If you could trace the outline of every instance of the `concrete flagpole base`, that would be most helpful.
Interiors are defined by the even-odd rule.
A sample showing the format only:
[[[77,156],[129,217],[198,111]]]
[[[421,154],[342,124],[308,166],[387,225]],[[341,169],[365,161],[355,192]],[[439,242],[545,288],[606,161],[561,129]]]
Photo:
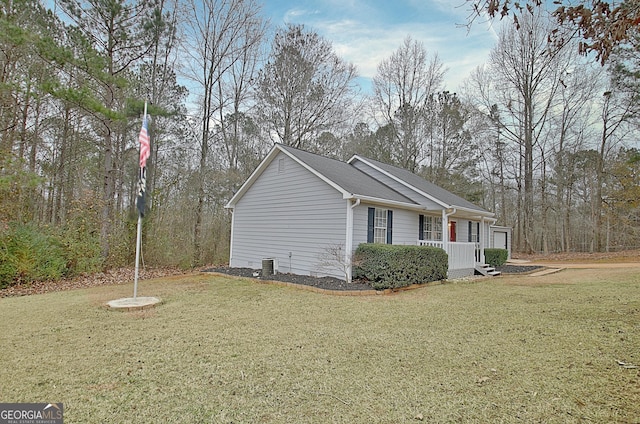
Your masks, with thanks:
[[[108,308],[112,310],[123,311],[131,311],[142,310],[152,308],[161,303],[161,299],[154,297],[137,297],[135,298],[123,298],[114,300],[107,302]]]

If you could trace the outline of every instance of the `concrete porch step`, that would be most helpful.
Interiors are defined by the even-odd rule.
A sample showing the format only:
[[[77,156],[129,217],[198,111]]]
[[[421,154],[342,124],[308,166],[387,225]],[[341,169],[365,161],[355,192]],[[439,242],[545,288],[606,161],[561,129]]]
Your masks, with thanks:
[[[501,275],[501,271],[496,271],[495,268],[487,264],[476,264],[475,269],[479,274],[486,276],[496,276]]]

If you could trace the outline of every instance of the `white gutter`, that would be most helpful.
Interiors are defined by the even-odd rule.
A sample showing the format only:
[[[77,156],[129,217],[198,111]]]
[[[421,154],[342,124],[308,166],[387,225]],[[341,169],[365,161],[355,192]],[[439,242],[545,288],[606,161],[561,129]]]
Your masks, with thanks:
[[[444,207],[448,206],[442,201],[427,193],[426,193],[392,174],[377,166],[371,163],[364,158],[363,158],[355,154],[352,158],[347,161],[350,165],[354,160],[358,160],[366,164],[372,168],[383,174],[407,188]]]
[[[478,217],[483,217],[481,216],[490,217],[495,216],[495,213],[490,212],[482,213],[484,212],[476,209],[467,208],[458,206],[451,205],[447,208],[452,208],[456,210],[456,211],[467,212],[478,214]]]
[[[428,210],[425,206],[421,205],[402,202],[368,196],[354,194],[347,196],[343,196],[343,199],[351,200],[352,199],[356,200],[360,200],[368,203],[399,207],[400,208],[413,210],[420,211],[424,211]]]

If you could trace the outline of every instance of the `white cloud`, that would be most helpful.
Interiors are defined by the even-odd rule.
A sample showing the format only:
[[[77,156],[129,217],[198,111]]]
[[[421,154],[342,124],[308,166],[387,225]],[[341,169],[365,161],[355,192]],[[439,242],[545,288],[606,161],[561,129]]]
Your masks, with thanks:
[[[404,5],[399,5],[398,16],[388,16],[381,10],[376,10],[370,3],[366,4],[359,0],[328,0],[323,3],[314,3],[315,10],[299,8],[290,9],[285,15],[289,21],[303,24],[331,41],[336,52],[344,59],[356,65],[361,76],[366,79],[371,79],[376,73],[378,64],[397,50],[408,35],[414,39],[423,42],[429,54],[437,53],[448,70],[445,76],[447,89],[455,91],[472,70],[485,62],[497,38],[491,22],[476,22],[469,30],[463,26],[468,16],[468,8],[453,6],[449,0],[431,0],[425,3],[418,0],[405,0]]]

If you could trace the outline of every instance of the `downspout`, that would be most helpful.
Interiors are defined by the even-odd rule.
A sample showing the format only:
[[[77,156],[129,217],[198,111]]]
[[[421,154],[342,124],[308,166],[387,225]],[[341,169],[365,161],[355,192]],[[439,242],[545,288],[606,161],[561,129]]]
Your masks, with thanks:
[[[352,283],[352,265],[353,243],[353,223],[354,209],[361,204],[359,198],[352,204],[350,199],[347,200],[346,232],[345,245],[344,259],[346,266],[346,275],[347,283]]]

